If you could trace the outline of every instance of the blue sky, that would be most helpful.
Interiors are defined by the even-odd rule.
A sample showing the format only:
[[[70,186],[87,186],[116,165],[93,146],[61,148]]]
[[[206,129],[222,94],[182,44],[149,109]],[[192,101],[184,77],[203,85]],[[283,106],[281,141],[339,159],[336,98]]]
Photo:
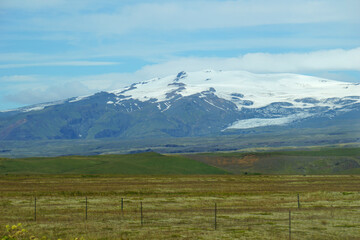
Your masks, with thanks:
[[[0,0],[0,111],[27,105],[57,100],[80,95],[87,95],[99,91],[116,89],[137,81],[174,74],[182,70],[193,71],[206,69],[225,70],[244,70],[259,73],[288,72],[318,76],[343,81],[360,82],[360,1],[356,0],[335,1],[331,0],[295,0],[291,1],[277,0],[201,1],[141,0],[109,0],[105,1],[89,0]]]

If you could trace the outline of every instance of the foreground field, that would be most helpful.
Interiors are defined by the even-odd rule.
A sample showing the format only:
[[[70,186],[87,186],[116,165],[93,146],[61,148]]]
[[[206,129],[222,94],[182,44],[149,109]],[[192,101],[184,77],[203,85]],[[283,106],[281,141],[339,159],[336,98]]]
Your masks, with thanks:
[[[23,176],[10,176],[0,176],[0,196],[1,228],[0,233],[5,232],[5,225],[21,223],[27,231],[24,239],[28,239],[32,235],[39,237],[45,236],[49,239],[74,239],[75,237],[87,239],[289,239],[289,210],[291,210],[291,239],[357,239],[360,235],[360,176],[236,176],[232,175],[212,176],[105,176],[101,175]],[[217,221],[215,230],[215,202],[217,206]],[[298,207],[297,194],[300,198],[300,208]],[[35,218],[35,195],[36,197],[36,222]],[[123,198],[123,210],[121,210],[121,198]],[[86,196],[87,198],[87,217],[86,214]]]

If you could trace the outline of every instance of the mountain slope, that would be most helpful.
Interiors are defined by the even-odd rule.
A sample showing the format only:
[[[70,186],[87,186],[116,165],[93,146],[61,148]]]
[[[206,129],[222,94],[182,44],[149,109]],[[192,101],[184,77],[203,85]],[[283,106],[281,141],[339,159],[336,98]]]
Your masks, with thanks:
[[[206,71],[187,73],[183,72],[163,78],[157,78],[131,85],[123,89],[107,92],[101,92],[90,96],[74,98],[58,102],[42,104],[3,113],[0,116],[0,140],[71,139],[127,138],[181,137],[204,136],[218,135],[238,129],[245,129],[275,125],[294,127],[305,125],[316,128],[325,122],[329,122],[347,115],[356,116],[354,122],[358,120],[360,105],[360,85],[295,74],[256,74],[240,71]]]

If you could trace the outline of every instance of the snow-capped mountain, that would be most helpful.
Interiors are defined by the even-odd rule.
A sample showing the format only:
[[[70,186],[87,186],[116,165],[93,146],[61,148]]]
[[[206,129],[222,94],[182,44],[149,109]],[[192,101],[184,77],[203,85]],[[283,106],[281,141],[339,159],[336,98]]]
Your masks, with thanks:
[[[298,108],[308,108],[315,105],[335,108],[339,105],[334,101],[326,101],[329,97],[336,98],[350,97],[356,93],[360,96],[360,85],[358,84],[341,82],[308,76],[292,74],[254,74],[249,72],[239,71],[220,71],[204,70],[206,71],[188,73],[184,72],[180,72],[176,77],[175,75],[162,78],[157,78],[135,84],[125,89],[112,91],[115,95],[120,96],[126,93],[126,98],[118,98],[114,104],[118,104],[122,101],[130,98],[139,100],[143,102],[153,98],[158,102],[165,102],[179,96],[184,97],[204,92],[212,92],[218,97],[235,103],[240,110],[245,106],[253,108],[259,108],[264,107],[274,102],[287,102]],[[314,101],[306,98],[314,98]]]
[[[217,106],[215,102],[206,100],[208,95],[212,94],[235,104],[238,110],[246,112],[256,109],[266,109],[266,111],[258,111],[261,118],[257,118],[246,117],[246,120],[240,120],[230,125],[229,128],[246,128],[278,124],[285,124],[303,118],[309,117],[321,113],[320,109],[325,110],[333,110],[340,109],[355,103],[360,103],[360,85],[356,84],[341,82],[308,76],[292,74],[257,74],[241,71],[236,71],[218,72],[210,70],[189,73],[181,72],[176,76],[170,76],[160,79],[158,78],[133,85],[124,90],[111,91],[117,96],[113,101],[109,101],[108,104],[121,105],[124,100],[135,99],[144,102],[151,99],[158,103],[158,108],[163,112],[171,108],[172,102],[184,97],[199,94],[199,98],[204,98],[207,103],[221,109],[221,106]]]
[[[16,110],[12,114],[0,115],[0,139],[58,139],[120,137],[130,138],[134,137],[189,136],[202,136],[217,134],[233,129],[244,129],[274,125],[293,126],[306,122],[315,122],[319,119],[330,119],[354,112],[358,113],[360,109],[360,84],[335,81],[321,78],[294,74],[257,74],[241,71],[220,71],[206,70],[197,72],[181,72],[176,75],[160,78],[156,78],[134,84],[123,89],[98,93],[90,96],[78,97],[58,102],[42,104]]]

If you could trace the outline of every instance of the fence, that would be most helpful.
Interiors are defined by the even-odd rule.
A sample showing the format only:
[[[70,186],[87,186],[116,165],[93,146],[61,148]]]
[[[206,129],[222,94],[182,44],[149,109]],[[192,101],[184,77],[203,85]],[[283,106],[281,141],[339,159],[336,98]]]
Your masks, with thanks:
[[[270,237],[295,238],[317,236],[331,236],[337,231],[347,231],[343,236],[352,238],[360,229],[359,221],[360,205],[358,201],[354,200],[350,204],[341,200],[331,201],[307,201],[301,202],[301,196],[297,195],[293,197],[293,202],[279,200],[270,206],[265,202],[258,199],[254,203],[237,201],[228,197],[218,198],[175,198],[105,197],[98,196],[90,197],[55,197],[43,196],[24,198],[0,198],[1,223],[6,224],[14,222],[33,222],[37,224],[64,224],[85,222],[86,223],[106,223],[117,224],[119,228],[128,230],[141,228],[158,229],[169,229],[173,230],[185,228],[196,230],[216,231],[240,233],[245,234],[249,232],[261,234],[267,233]]]

